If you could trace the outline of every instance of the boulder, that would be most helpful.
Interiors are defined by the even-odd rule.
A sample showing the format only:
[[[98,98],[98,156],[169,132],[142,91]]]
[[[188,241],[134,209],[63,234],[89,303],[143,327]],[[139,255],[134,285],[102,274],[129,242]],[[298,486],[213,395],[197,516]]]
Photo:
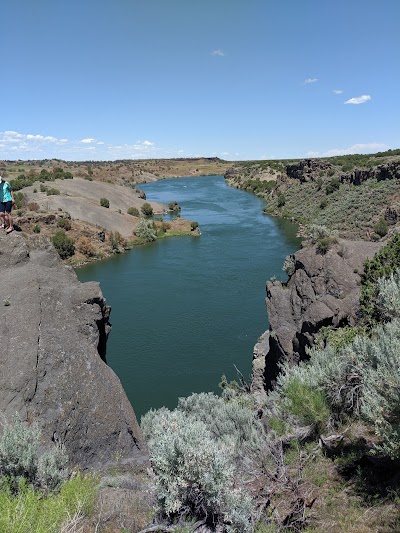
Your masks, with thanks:
[[[133,410],[118,378],[106,362],[106,341],[110,329],[109,318],[110,310],[97,282],[80,283],[71,267],[65,266],[48,240],[42,237],[14,232],[8,235],[0,234],[0,304],[2,308],[0,319],[1,352],[0,357],[0,408],[6,420],[10,421],[16,412],[28,423],[37,421],[42,430],[43,444],[53,441],[64,444],[71,464],[85,470],[102,470],[118,461],[128,465],[143,466],[148,462],[147,450]]]

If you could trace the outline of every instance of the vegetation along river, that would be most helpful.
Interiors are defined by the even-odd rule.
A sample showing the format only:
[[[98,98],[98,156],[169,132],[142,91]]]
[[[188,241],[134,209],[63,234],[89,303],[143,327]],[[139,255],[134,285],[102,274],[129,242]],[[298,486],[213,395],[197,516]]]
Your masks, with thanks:
[[[80,281],[98,280],[108,303],[112,306],[111,321],[113,328],[108,340],[107,361],[119,377],[139,419],[149,408],[175,407],[179,397],[202,391],[218,391],[218,384],[223,373],[230,379],[236,379],[235,364],[246,378],[250,377],[253,347],[259,337],[268,327],[265,304],[265,286],[267,278],[287,279],[282,267],[285,256],[298,248],[300,242],[296,235],[296,226],[282,219],[270,218],[262,213],[263,202],[254,195],[227,186],[222,176],[170,179],[140,185],[148,200],[166,203],[177,201],[181,207],[181,216],[198,222],[202,233],[200,237],[171,237],[136,248],[127,253],[77,269]]]

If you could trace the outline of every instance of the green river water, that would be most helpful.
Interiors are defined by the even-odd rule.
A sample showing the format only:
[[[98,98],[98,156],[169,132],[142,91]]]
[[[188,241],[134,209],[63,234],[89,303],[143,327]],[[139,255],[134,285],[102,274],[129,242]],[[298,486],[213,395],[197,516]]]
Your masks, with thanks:
[[[171,179],[140,185],[148,200],[166,203],[175,200],[182,206],[181,216],[198,222],[202,233],[200,237],[171,237],[133,249],[129,252],[77,269],[77,275],[81,281],[98,280],[108,303],[112,306],[111,321],[113,327],[107,344],[107,361],[119,377],[139,419],[149,409],[164,406],[174,408],[179,397],[202,391],[218,391],[218,383],[223,373],[230,379],[236,378],[235,364],[246,378],[250,377],[253,345],[268,326],[265,303],[265,286],[267,278],[287,279],[282,267],[285,256],[299,248],[300,241],[296,236],[296,226],[284,220],[268,217],[262,213],[263,203],[256,195],[228,187],[221,175],[208,177]]]

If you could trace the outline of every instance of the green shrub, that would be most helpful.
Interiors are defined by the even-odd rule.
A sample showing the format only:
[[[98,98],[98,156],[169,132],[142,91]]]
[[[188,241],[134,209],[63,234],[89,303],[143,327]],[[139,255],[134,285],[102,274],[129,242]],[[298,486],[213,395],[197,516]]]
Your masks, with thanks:
[[[381,218],[375,225],[374,228],[373,228],[376,233],[381,237],[385,236],[388,232],[388,224],[385,219]]]
[[[26,195],[23,193],[18,191],[14,193],[14,198],[15,204],[17,209],[20,209],[26,206]]]
[[[44,193],[45,192],[48,190],[48,187],[44,185],[41,182],[40,187],[40,192]]]
[[[33,227],[32,231],[35,233],[40,233],[41,229],[39,224],[35,224]]]
[[[153,221],[141,218],[134,231],[134,234],[138,237],[142,239],[146,242],[151,242],[156,240],[156,231],[155,226]]]
[[[395,234],[391,240],[384,246],[380,250],[372,259],[364,261],[364,271],[361,282],[360,309],[364,322],[371,326],[373,324],[381,320],[380,310],[377,306],[378,286],[378,278],[388,279],[400,266],[400,234]]]
[[[302,425],[316,425],[321,428],[326,424],[330,416],[330,412],[323,392],[304,383],[296,377],[293,377],[287,381],[282,389],[284,400],[282,407],[284,411],[296,417]]]
[[[81,526],[83,517],[93,512],[97,489],[97,481],[94,477],[78,475],[69,480],[65,481],[58,492],[44,495],[39,491],[35,491],[24,482],[19,483],[19,491],[15,494],[9,482],[4,480],[0,489],[0,531],[7,533],[57,533],[62,532],[66,533],[79,532],[76,528]]]
[[[168,207],[169,211],[178,211],[182,209],[176,201],[171,201],[173,202],[169,202]]]
[[[51,239],[55,248],[62,259],[66,259],[72,256],[75,252],[74,241],[66,235],[64,230],[60,229],[55,234]]]
[[[142,204],[141,208],[141,212],[146,216],[152,216],[153,214],[153,209],[151,205],[147,202],[146,202]]]
[[[60,228],[62,228],[67,231],[71,229],[71,222],[70,220],[63,217],[61,217],[57,219],[57,226]]]
[[[109,206],[110,204],[108,199],[103,197],[101,198],[100,199],[100,204],[102,207],[109,208]]]
[[[50,189],[46,189],[46,194],[47,196],[52,195],[60,195],[60,190],[59,190],[55,188],[48,188]]]
[[[319,204],[320,209],[324,209],[326,208],[328,204],[328,201],[325,197],[325,199],[321,200],[320,205]]]
[[[285,195],[283,193],[279,193],[278,196],[277,200],[277,204],[278,208],[283,207],[285,205],[286,201]]]
[[[328,237],[323,237],[319,238],[316,242],[316,248],[317,252],[323,255],[326,254],[337,241],[338,240],[334,237],[330,237],[326,236]]]
[[[137,208],[133,207],[129,207],[127,211],[128,214],[133,216],[138,217],[140,216],[139,210]]]
[[[338,190],[340,186],[340,182],[338,178],[336,177],[335,176],[326,186],[326,192],[327,194],[331,194],[337,190]]]
[[[199,224],[197,223],[199,222],[193,221],[191,223],[191,230],[193,231],[198,228]]]

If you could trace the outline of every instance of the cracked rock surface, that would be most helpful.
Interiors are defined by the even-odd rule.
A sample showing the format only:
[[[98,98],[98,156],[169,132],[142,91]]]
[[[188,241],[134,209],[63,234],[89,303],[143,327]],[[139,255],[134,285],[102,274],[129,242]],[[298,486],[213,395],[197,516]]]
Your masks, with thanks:
[[[14,232],[8,235],[0,234],[0,408],[6,420],[11,420],[17,411],[26,422],[37,421],[42,430],[44,444],[54,441],[61,442],[65,445],[71,464],[84,469],[104,469],[116,462],[137,465],[146,465],[148,460],[147,450],[133,410],[118,378],[106,362],[106,340],[110,329],[109,310],[98,283],[80,283],[72,269],[62,263],[54,249],[46,239]]]
[[[279,372],[281,363],[297,364],[301,360],[307,359],[307,348],[311,346],[318,331],[324,326],[354,325],[359,303],[360,283],[365,259],[372,257],[384,243],[378,242],[340,240],[324,255],[318,253],[315,246],[306,246],[293,255],[294,271],[286,284],[276,281],[267,281],[267,296],[266,301],[270,330],[263,335],[255,346],[253,360],[253,380],[252,387],[255,392],[271,388]]]

